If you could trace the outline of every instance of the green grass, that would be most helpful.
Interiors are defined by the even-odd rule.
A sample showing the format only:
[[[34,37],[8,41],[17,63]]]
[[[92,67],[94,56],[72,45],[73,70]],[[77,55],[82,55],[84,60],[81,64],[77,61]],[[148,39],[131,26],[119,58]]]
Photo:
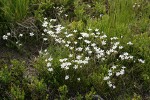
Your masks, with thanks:
[[[26,18],[28,12],[29,6],[29,0],[11,0],[7,1],[5,0],[1,0],[2,6],[3,4],[2,8],[1,8],[4,13],[4,15],[8,21],[18,21],[23,19]]]

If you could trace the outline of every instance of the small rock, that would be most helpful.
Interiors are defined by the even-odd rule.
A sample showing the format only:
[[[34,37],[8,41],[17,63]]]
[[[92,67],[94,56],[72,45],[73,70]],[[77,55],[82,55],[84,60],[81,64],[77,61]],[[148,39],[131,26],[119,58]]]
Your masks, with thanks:
[[[93,95],[93,96],[92,100],[105,100],[103,98],[98,95]]]

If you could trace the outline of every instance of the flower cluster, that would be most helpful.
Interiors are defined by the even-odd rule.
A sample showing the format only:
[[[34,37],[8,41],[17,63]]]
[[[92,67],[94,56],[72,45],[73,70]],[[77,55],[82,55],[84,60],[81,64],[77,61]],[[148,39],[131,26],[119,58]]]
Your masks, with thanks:
[[[138,7],[138,8],[142,5],[135,3],[134,3],[133,8]]]
[[[71,69],[78,70],[76,69],[88,67],[90,65],[89,62],[93,64],[95,66],[100,66],[97,64],[101,64],[104,62],[110,67],[108,71],[108,73],[104,78],[105,81],[107,81],[108,86],[114,88],[116,88],[115,83],[112,81],[111,81],[113,78],[121,76],[125,74],[125,70],[127,67],[128,66],[125,67],[122,62],[130,61],[134,62],[136,61],[143,63],[145,63],[145,61],[141,59],[139,59],[137,60],[136,57],[133,56],[127,52],[123,51],[124,47],[119,41],[119,38],[117,37],[112,37],[108,38],[106,34],[104,32],[100,32],[99,29],[93,29],[89,28],[88,31],[89,32],[78,32],[78,30],[69,31],[63,26],[59,24],[58,25],[54,24],[52,24],[56,22],[56,19],[47,20],[47,18],[45,18],[42,26],[45,28],[44,31],[49,37],[52,37],[57,44],[61,44],[61,45],[66,48],[70,51],[70,55],[69,53],[67,58],[65,58],[59,59],[61,69],[65,71],[69,71]],[[133,42],[129,41],[126,46],[133,46]],[[70,77],[70,75],[66,73],[65,80],[68,80]],[[48,63],[48,67],[52,64]],[[77,80],[80,80],[80,78],[77,78]],[[122,35],[121,39],[123,37]]]
[[[2,36],[3,40],[7,40],[9,42],[10,41],[15,44],[15,45],[19,47],[22,46],[23,42],[20,40],[24,37],[23,36],[25,37],[25,35],[21,33],[19,34],[11,33],[10,32],[6,33],[4,36],[3,34],[3,38]],[[31,37],[33,37],[35,34],[32,32],[30,32],[28,36]],[[26,36],[27,36],[27,35],[26,34]],[[14,39],[13,40],[13,38],[14,38]]]
[[[2,38],[4,39],[2,40],[9,40],[9,38],[15,37],[17,36],[12,36],[14,35],[8,32],[5,36],[4,34]],[[21,44],[19,40],[15,42],[16,45],[20,47],[21,45],[22,47],[22,42]],[[17,37],[22,37],[24,35],[22,34],[21,34]],[[11,42],[11,39],[10,40]]]
[[[108,70],[108,75],[104,77],[104,80],[106,80],[109,87],[116,88],[116,87],[113,83],[112,85],[111,78],[115,76],[117,77],[125,74],[125,68],[127,67],[123,66],[121,67],[117,65],[113,65],[111,68],[111,69]]]
[[[3,35],[3,40],[7,40],[10,35],[11,37],[11,34],[9,33],[5,34],[7,35]]]
[[[44,60],[47,62],[47,65],[46,65],[48,69],[48,71],[52,72],[53,70],[51,62],[53,59],[51,56],[47,59]]]
[[[64,10],[64,6],[59,6],[61,7],[53,7],[56,11],[58,15],[61,15],[62,14]]]

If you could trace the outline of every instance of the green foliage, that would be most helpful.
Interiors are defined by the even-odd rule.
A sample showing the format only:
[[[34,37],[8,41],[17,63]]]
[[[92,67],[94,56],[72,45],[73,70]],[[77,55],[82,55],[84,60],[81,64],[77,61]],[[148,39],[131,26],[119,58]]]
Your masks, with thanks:
[[[46,0],[36,1],[37,0],[33,1],[32,0],[32,4],[36,4],[36,6],[33,6],[33,10],[34,16],[37,20],[42,21],[44,16],[47,16],[48,18],[48,14],[50,16],[53,16],[52,11],[53,13],[52,9],[53,10],[52,8],[53,2],[50,1],[52,0],[48,0],[44,1]]]
[[[37,100],[38,99],[46,99],[48,94],[46,94],[46,89],[47,91],[46,87],[47,88],[46,84],[42,81],[44,80],[38,80],[37,78],[33,77],[31,79],[31,83],[26,85],[28,85],[28,88],[31,94],[31,99]],[[27,94],[27,96],[28,96],[28,95]]]
[[[67,86],[65,85],[60,87],[58,88],[60,89],[58,89],[60,93],[60,100],[66,100],[67,98],[67,92],[68,94]]]
[[[11,87],[11,92],[10,92],[12,96],[10,97],[14,99],[24,100],[25,99],[24,96],[25,95],[24,91],[20,91],[22,90],[18,87],[14,86]]]
[[[84,4],[80,5],[80,4],[77,3],[79,2],[75,2],[75,8],[74,12],[77,17],[79,20],[83,18],[85,16],[83,16],[85,13],[85,9],[84,11],[85,5]]]
[[[11,0],[7,1],[5,0],[1,0],[1,2],[3,6],[1,9],[3,10],[5,18],[7,19],[5,20],[12,21],[17,21],[21,20],[25,18],[27,14],[29,5],[29,0]]]
[[[5,66],[1,67],[0,74],[1,79],[0,80],[0,93],[2,94],[0,98],[1,99],[17,99],[21,100],[28,99],[46,99],[47,97],[46,90],[47,86],[46,85],[43,81],[44,80],[39,80],[34,76],[30,76],[26,75],[27,71],[24,65],[24,62],[20,62],[16,60],[12,60],[11,62],[11,66]]]
[[[92,100],[93,99],[93,95],[95,95],[95,92],[93,88],[91,88],[91,91],[85,95],[85,99],[88,100]]]
[[[24,79],[23,74],[25,70],[24,64],[19,62],[20,61],[14,60],[11,61],[12,66],[2,66],[0,72],[0,78],[1,76],[0,84],[1,88],[0,91],[1,89],[0,94],[1,92],[2,96],[1,98],[5,97],[10,98],[14,98],[18,99],[16,98],[23,100],[24,98],[24,91],[21,90],[19,86],[19,85],[24,84],[25,80]],[[10,96],[9,94],[10,92]]]

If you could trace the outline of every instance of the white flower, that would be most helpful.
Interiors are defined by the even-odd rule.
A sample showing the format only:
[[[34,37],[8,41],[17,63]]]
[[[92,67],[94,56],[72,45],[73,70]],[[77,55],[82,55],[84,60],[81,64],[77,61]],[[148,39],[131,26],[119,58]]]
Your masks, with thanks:
[[[91,33],[92,36],[95,36],[95,33]]]
[[[52,72],[53,70],[53,68],[48,68],[48,71]]]
[[[64,40],[62,40],[62,43],[66,43],[66,41]]]
[[[47,67],[50,67],[51,65],[51,63],[49,61],[47,64]]]
[[[112,49],[116,49],[118,47],[115,45],[113,45]]]
[[[107,85],[108,83],[109,87],[112,87],[113,86],[110,80],[109,82],[108,80]]]
[[[85,60],[81,62],[84,64],[88,64],[88,62],[89,61]]]
[[[111,77],[108,76],[104,77],[103,81],[104,80],[109,80],[110,78]]]
[[[45,20],[47,20],[46,16],[44,19]]]
[[[49,60],[45,59],[45,63],[46,62]]]
[[[76,79],[79,81],[82,79],[78,78]]]
[[[44,53],[40,50],[39,53],[40,54]],[[16,43],[17,45],[17,42]]]
[[[77,38],[80,40],[83,38],[81,37]]]
[[[85,51],[89,51],[90,49],[91,48],[87,47],[86,46]]]
[[[78,30],[73,30],[74,33],[78,32],[76,31]]]
[[[102,61],[106,60],[104,59],[106,58],[101,58]]]
[[[46,32],[49,30],[45,29],[42,31]]]
[[[64,68],[67,70],[70,68],[67,66]]]
[[[93,37],[98,38],[98,36],[96,35]]]
[[[66,42],[69,44],[72,42],[68,41]]]
[[[65,78],[65,80],[68,80],[69,79],[69,75],[66,75]]]
[[[120,75],[122,75],[126,72],[124,71],[126,70],[122,69],[121,68]]]
[[[47,27],[48,23],[49,22],[45,21],[44,22],[42,25],[43,27]]]
[[[65,36],[68,37],[66,38],[73,36],[73,34],[69,34]]]
[[[113,64],[112,69],[116,69],[116,66],[114,65]]]
[[[95,29],[96,32],[100,30],[99,29]]]
[[[103,44],[101,45],[106,45],[106,41],[103,40],[101,43]]]
[[[120,42],[115,42],[114,45],[116,46],[120,44]]]
[[[83,37],[89,37],[89,34],[87,33],[82,33],[84,32],[80,33]]]
[[[73,54],[69,54],[69,57],[73,57]]]
[[[91,52],[93,51],[88,51],[89,54],[93,53]]]
[[[61,43],[61,41],[62,43],[61,38],[57,38],[59,39],[55,39],[56,42]]]
[[[19,34],[19,37],[22,37],[23,35],[24,34]]]
[[[100,36],[100,39],[106,38],[108,36],[104,34],[103,36]]]
[[[111,53],[110,49],[109,51],[108,49],[106,52],[107,55],[110,55]]]
[[[50,19],[50,22],[53,22],[51,21],[56,22],[56,19]]]
[[[92,44],[90,45],[94,47],[97,45],[94,43]]]
[[[12,34],[8,33],[7,32],[7,36],[10,36]]]
[[[112,82],[110,81],[108,81],[107,84],[112,84]]]
[[[47,49],[45,49],[44,52],[47,52]]]
[[[69,46],[70,50],[74,49],[74,47],[70,47]]]
[[[72,68],[77,69],[78,67],[78,65],[76,65]]]
[[[129,56],[130,59],[133,59],[133,56]]]
[[[34,36],[33,32],[32,32],[30,33],[29,33],[31,37]]]
[[[109,73],[113,72],[111,71],[113,70],[108,70]]]
[[[89,28],[88,31],[91,31],[93,29]]]
[[[20,46],[22,46],[21,42],[19,45]]]
[[[43,38],[44,41],[47,41],[49,39],[47,38]]]
[[[129,45],[133,45],[133,43],[131,42],[126,43]]]
[[[113,37],[109,39],[114,40],[119,39],[116,37]]]
[[[65,17],[68,17],[67,13],[66,15],[65,13]]]
[[[139,59],[137,60],[140,61],[138,62],[145,63],[145,60]]]
[[[82,56],[78,55],[77,54],[76,59],[81,59]]]
[[[67,31],[63,33],[66,35],[69,33]]]
[[[92,42],[88,40],[84,40],[84,42],[88,44]]]
[[[49,35],[53,35],[54,33],[54,32],[50,30],[51,31],[47,31],[47,32]]]
[[[50,57],[49,56],[48,61],[52,61],[53,59],[54,58]]]
[[[99,33],[101,32],[96,32],[97,35],[101,34]]]
[[[100,17],[104,16],[102,15],[104,14],[100,14]]]
[[[89,57],[85,57],[86,62],[87,61],[91,59]]]
[[[74,42],[74,44],[77,44],[77,42]]]
[[[123,47],[124,46],[119,46],[119,49],[122,49]]]
[[[117,87],[113,85],[113,89],[115,89]]]
[[[116,72],[116,76],[119,76],[121,74],[118,72]]]
[[[3,39],[6,40],[8,39],[8,36],[7,35],[3,35]]]
[[[111,71],[109,74],[108,72],[108,76],[111,76],[112,75]]]
[[[110,86],[108,87],[112,87],[114,85],[110,84],[107,84]]]
[[[69,44],[65,44],[66,47],[69,47]]]
[[[66,58],[62,59],[59,59],[60,62],[63,62],[69,60]]]
[[[122,65],[122,69],[125,69],[127,67],[123,66]]]
[[[127,56],[125,56],[124,59],[129,59],[129,57]]]
[[[78,47],[77,49],[76,47],[76,51],[82,51],[84,49],[82,47]]]
[[[62,68],[69,69],[68,65],[69,66],[72,64],[69,62],[65,62],[60,65],[61,67]]]

